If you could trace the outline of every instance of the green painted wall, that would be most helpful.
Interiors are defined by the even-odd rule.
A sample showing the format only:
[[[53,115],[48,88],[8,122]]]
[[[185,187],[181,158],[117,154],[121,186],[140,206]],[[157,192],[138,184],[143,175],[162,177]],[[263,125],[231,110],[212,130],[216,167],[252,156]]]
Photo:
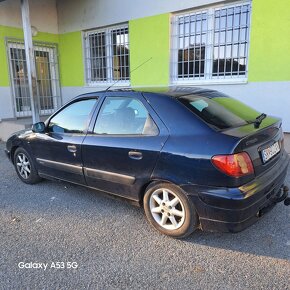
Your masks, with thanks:
[[[252,11],[251,34],[250,41],[249,64],[249,82],[283,81],[290,81],[290,6],[289,0],[266,0],[253,0],[252,5]]]
[[[252,16],[250,40],[249,63],[249,82],[286,81],[290,81],[290,10],[285,8],[289,6],[289,0],[282,0],[278,1],[270,0],[253,0],[252,5]],[[141,18],[129,21],[130,51],[130,67],[132,71],[150,58],[153,58],[131,74],[131,86],[165,86],[169,84],[170,78],[170,13],[149,17]],[[59,47],[59,55],[60,77],[62,86],[84,86],[84,67],[82,41],[82,33],[79,31],[59,35],[39,32],[37,36],[32,40],[58,43]],[[22,29],[4,26],[0,26],[0,86],[9,86],[9,77],[5,41],[5,37],[23,38],[23,34]]]
[[[61,82],[62,86],[84,86],[84,67],[82,55],[82,39],[81,32],[76,32],[64,34],[59,35],[55,34],[39,32],[37,36],[32,38],[35,41],[41,41],[54,43],[58,43],[59,55],[59,66]],[[9,86],[9,75],[7,61],[7,55],[6,50],[5,37],[23,39],[23,33],[22,29],[18,28],[4,26],[0,26],[0,86],[5,87]]]
[[[22,29],[18,28],[4,26],[0,26],[0,86],[5,87],[9,86],[9,77],[6,48],[5,37],[23,39],[23,33]],[[56,34],[47,33],[39,32],[37,36],[32,38],[35,41],[42,41],[47,42],[58,43],[59,39],[58,35]]]
[[[84,86],[84,64],[83,57],[82,38],[82,34],[79,30],[79,32],[73,32],[59,35],[59,52],[60,70],[61,86]]]
[[[84,67],[82,55],[82,39],[81,32],[76,32],[64,34],[59,35],[55,34],[39,32],[37,36],[32,38],[34,41],[38,41],[49,42],[58,44],[59,54],[59,65],[61,84],[63,86],[84,86]],[[9,86],[9,71],[7,61],[6,45],[5,41],[5,37],[23,39],[23,33],[22,29],[18,28],[4,26],[0,26],[0,86],[5,87]]]
[[[145,86],[164,85],[168,85],[169,81],[170,63],[170,14],[163,14],[160,15],[133,20],[129,22],[130,52],[130,68],[133,70],[145,61],[152,57],[152,59],[141,67],[139,68],[131,74],[131,86]]]

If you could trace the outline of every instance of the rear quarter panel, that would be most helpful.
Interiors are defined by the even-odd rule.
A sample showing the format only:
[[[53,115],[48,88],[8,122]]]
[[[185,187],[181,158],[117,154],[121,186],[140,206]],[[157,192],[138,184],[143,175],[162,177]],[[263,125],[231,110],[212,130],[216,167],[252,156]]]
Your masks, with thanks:
[[[164,179],[179,185],[192,184],[212,186],[238,186],[240,181],[230,178],[216,169],[211,162],[211,157],[218,154],[228,154],[232,152],[237,142],[237,139],[216,134],[206,135],[195,134],[192,131],[192,134],[184,135],[176,135],[170,136],[163,149],[152,176],[152,179]]]
[[[218,186],[237,186],[240,181],[230,178],[216,169],[211,162],[211,156],[219,154],[228,154],[232,153],[240,138],[223,134],[211,128],[179,102],[170,96],[157,97],[153,94],[147,93],[144,96],[162,120],[169,131],[169,137],[162,150],[152,175],[152,179],[165,180],[179,185],[186,184],[194,184]]]

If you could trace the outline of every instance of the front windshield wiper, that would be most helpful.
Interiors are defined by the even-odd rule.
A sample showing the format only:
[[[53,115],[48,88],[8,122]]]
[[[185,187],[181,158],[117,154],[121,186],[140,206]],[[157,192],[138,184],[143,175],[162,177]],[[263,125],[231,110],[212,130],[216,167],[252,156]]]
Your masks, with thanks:
[[[265,113],[263,113],[257,117],[256,118],[256,119],[249,122],[249,124],[254,124],[254,126],[256,129],[259,128],[259,127],[262,122],[267,116]]]

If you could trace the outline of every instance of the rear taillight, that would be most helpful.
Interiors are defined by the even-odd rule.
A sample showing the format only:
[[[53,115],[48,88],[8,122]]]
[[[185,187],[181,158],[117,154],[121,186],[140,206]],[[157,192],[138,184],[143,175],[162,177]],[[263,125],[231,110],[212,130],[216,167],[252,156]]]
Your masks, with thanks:
[[[237,177],[245,176],[246,175],[253,174],[254,170],[252,162],[249,156],[246,152],[242,152],[240,153],[228,155],[217,155],[212,157],[212,163],[222,172],[230,176]]]

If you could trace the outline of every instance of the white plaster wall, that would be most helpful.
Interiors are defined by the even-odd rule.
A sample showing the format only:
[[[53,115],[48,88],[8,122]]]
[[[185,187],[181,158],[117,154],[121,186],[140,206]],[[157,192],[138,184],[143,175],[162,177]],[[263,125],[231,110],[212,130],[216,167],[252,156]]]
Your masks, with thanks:
[[[12,94],[11,96],[11,91],[10,87],[0,87],[0,122],[2,118],[3,119],[7,119],[14,118],[13,103]]]
[[[57,8],[59,19],[59,32],[63,33],[82,30],[104,26],[128,21],[129,20],[171,12],[222,2],[226,2],[228,1],[216,0],[145,0],[121,0],[85,0],[81,1],[75,0],[57,0]]]
[[[267,82],[269,83],[260,82],[258,83],[239,84],[231,85],[221,85],[199,86],[202,87],[217,90],[225,93],[245,103],[261,112],[263,112],[269,115],[273,115],[282,118],[283,122],[283,128],[285,132],[290,132],[290,82]],[[63,101],[66,102],[80,94],[97,91],[104,90],[105,86],[92,88],[86,87],[63,87],[62,90]]]
[[[272,115],[282,118],[283,122],[283,128],[285,132],[290,132],[290,82],[256,82],[242,85],[222,85],[208,86],[208,88],[218,90],[223,92],[245,103],[261,112]]]
[[[47,32],[57,34],[58,32],[58,19],[56,7],[56,0],[29,0],[30,7],[30,11],[31,25],[36,27],[39,31],[43,32]],[[21,10],[20,5],[20,0],[7,0],[0,3],[0,25],[16,27],[22,28]]]

